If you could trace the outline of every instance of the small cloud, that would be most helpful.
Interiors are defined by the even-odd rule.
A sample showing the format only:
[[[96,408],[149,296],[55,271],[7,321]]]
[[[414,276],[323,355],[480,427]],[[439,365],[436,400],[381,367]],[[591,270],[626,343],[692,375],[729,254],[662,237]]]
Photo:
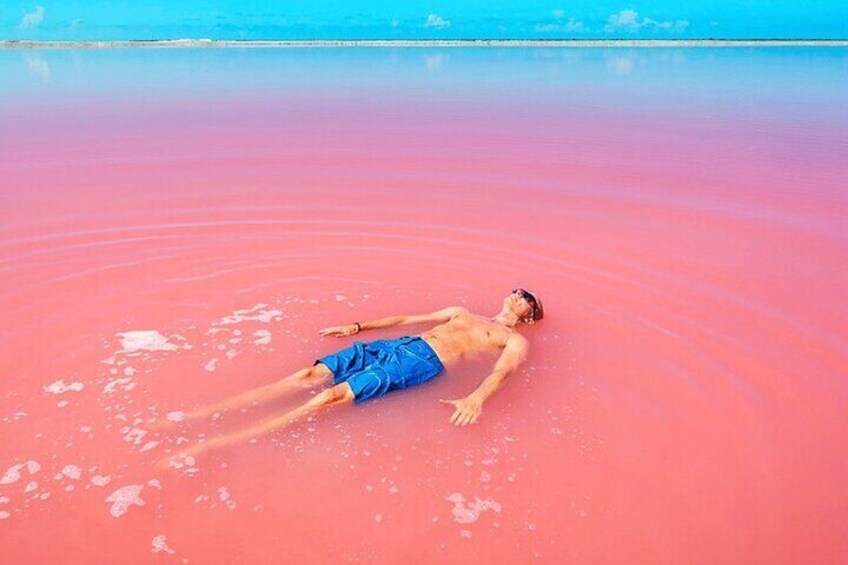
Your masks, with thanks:
[[[30,12],[25,13],[18,27],[22,30],[36,27],[43,22],[45,10],[42,6],[37,6]]]
[[[565,13],[566,12],[562,9],[558,8],[552,10],[552,14],[555,18],[560,19],[564,17]]]
[[[451,23],[449,20],[444,19],[436,14],[432,13],[428,15],[425,23],[425,27],[431,27],[441,29],[445,28],[450,27]]]
[[[652,29],[659,29],[669,31],[682,31],[687,28],[689,24],[688,20],[662,21],[657,21],[647,17],[640,18],[637,11],[630,9],[625,9],[617,13],[611,14],[604,29],[609,32],[623,31],[633,33],[645,28]]]
[[[572,16],[565,25],[565,31],[583,31],[583,22],[575,20]]]
[[[390,24],[392,28],[396,28],[398,27],[400,23],[398,19],[393,19]]]
[[[577,33],[587,31],[582,21],[578,21],[574,17],[570,17],[568,21],[563,23],[549,23],[535,26],[535,30],[539,32],[547,33],[552,32],[566,32]]]
[[[70,22],[69,27],[70,30],[75,30],[82,24],[83,20],[79,18],[75,18]]]

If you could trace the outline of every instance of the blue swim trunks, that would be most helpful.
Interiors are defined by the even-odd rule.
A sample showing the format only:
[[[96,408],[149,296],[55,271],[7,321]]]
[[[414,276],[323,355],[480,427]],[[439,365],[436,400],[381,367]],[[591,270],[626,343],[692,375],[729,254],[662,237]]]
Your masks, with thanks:
[[[354,394],[354,402],[358,404],[372,398],[377,398],[391,391],[406,388],[426,382],[442,372],[445,368],[436,354],[426,341],[416,336],[406,336],[391,340],[377,340],[369,342],[354,342],[351,346],[316,360],[314,364],[323,363],[333,372],[333,384],[348,382]]]

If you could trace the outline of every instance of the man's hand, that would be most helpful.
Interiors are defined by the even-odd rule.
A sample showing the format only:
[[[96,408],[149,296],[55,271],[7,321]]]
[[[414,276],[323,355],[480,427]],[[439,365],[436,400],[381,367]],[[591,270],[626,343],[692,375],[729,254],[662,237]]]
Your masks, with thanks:
[[[330,327],[319,330],[319,334],[322,336],[336,335],[336,337],[341,337],[358,334],[360,330],[360,326],[357,324],[352,324],[348,325]]]
[[[450,419],[450,422],[458,426],[464,426],[470,423],[476,423],[482,412],[482,401],[475,397],[470,396],[461,399],[449,400],[440,399],[440,403],[453,405],[456,409]]]

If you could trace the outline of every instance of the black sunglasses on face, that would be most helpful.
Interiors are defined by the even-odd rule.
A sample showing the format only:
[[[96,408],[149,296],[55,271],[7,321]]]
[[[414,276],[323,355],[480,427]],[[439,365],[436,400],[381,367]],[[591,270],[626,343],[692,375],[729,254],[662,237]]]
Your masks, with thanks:
[[[519,293],[519,296],[525,299],[530,304],[531,308],[531,318],[535,319],[535,315],[537,308],[537,302],[533,294],[521,288],[517,288],[512,291],[514,293]]]

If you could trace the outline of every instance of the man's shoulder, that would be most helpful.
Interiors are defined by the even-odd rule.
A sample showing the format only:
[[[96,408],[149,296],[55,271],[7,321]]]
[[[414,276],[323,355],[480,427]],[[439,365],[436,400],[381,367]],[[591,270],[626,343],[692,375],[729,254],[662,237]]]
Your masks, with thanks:
[[[460,316],[469,314],[469,310],[467,308],[460,306],[450,306],[443,309],[442,312],[446,315],[450,316],[452,318]]]
[[[529,340],[524,336],[515,330],[511,330],[511,332],[508,337],[506,341],[505,346],[517,349],[521,349],[526,350],[529,346]]]

